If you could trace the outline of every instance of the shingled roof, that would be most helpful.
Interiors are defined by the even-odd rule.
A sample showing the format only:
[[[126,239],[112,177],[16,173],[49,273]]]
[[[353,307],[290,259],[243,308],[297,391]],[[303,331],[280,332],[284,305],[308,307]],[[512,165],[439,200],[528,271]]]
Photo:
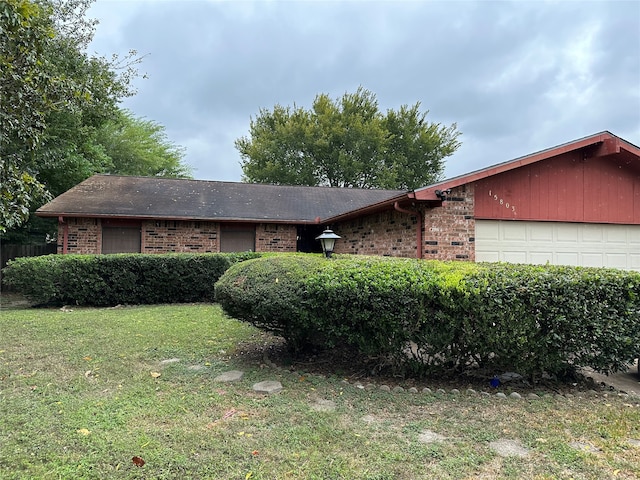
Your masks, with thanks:
[[[211,220],[284,223],[314,223],[319,219],[332,217],[373,205],[391,203],[397,199],[406,198],[407,192],[402,190],[390,190],[268,185],[245,183],[128,176],[94,175],[37,210],[36,215],[44,217],[95,217],[186,220]]]

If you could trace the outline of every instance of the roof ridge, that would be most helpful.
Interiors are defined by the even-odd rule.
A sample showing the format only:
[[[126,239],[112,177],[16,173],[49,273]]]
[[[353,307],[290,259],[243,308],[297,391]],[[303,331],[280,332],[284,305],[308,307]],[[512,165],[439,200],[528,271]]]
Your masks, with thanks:
[[[248,182],[224,180],[216,180],[172,177],[152,176],[109,174],[98,173],[93,175],[84,181],[96,177],[124,178],[129,179],[152,180],[183,181],[237,185],[241,185],[261,187],[279,188],[306,189],[334,189],[360,191],[396,192],[406,192],[409,190],[403,189],[364,188],[354,187],[337,187],[322,185],[313,186],[303,185],[288,185],[252,182]]]

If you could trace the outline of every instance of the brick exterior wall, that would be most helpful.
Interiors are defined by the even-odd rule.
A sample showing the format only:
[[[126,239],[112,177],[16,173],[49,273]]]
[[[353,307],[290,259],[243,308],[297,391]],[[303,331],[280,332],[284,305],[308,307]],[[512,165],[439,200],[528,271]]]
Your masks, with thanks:
[[[219,239],[220,233],[219,222],[171,221],[150,221],[141,221],[141,253],[175,253],[185,252],[200,253],[219,252]],[[65,220],[65,224],[58,224],[58,241],[57,252],[63,254],[65,229],[67,233],[67,254],[98,254],[102,252],[102,223],[100,219],[84,218],[70,218]],[[256,229],[256,252],[295,252],[297,247],[297,229],[295,225],[268,224],[257,224]]]
[[[57,252],[61,254],[64,246],[63,242],[65,229],[67,233],[67,252],[71,254],[88,254],[99,253],[102,248],[102,241],[100,220],[89,218],[69,218],[65,220],[65,224],[58,224],[58,239]]]
[[[218,237],[219,231],[217,222],[171,221],[142,221],[142,228],[141,249],[142,253],[183,253],[187,252],[194,253],[210,253],[219,251]]]
[[[465,185],[452,190],[447,199],[441,206],[424,210],[422,237],[423,259],[475,261],[475,230],[473,185]],[[342,237],[336,243],[335,252],[368,255],[377,255],[416,258],[416,237],[417,220],[415,216],[406,213],[390,210],[334,225],[333,231]]]
[[[450,260],[460,260],[475,261],[475,228],[474,205],[474,189],[472,184],[467,184],[453,189],[441,206],[430,209],[426,211],[424,223],[423,248],[423,258],[427,259]]]
[[[297,228],[295,225],[273,224],[260,224],[256,226],[256,252],[296,252],[297,248]]]
[[[417,217],[393,210],[383,212],[373,214],[335,225],[333,229],[336,234],[343,237],[336,242],[334,253],[343,253],[367,255],[379,255],[399,257],[416,257],[416,235]]]

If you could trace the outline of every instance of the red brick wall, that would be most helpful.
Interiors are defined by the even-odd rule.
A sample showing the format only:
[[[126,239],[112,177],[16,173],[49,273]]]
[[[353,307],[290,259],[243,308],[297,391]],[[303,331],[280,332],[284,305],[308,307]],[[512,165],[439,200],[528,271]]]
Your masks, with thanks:
[[[218,252],[220,231],[218,222],[170,221],[141,221],[141,253],[198,252],[196,253]],[[97,254],[102,252],[102,223],[100,219],[82,218],[65,219],[67,234],[67,252],[77,254]],[[269,224],[257,224],[256,229],[256,252],[295,252],[297,245],[297,228],[293,225]],[[63,246],[65,231],[65,224],[58,224],[58,253],[63,253]]]
[[[465,185],[453,189],[441,206],[427,210],[425,215],[423,243],[423,258],[427,259],[450,260],[462,260],[475,261],[475,230],[474,207],[474,196],[473,185]]]
[[[256,226],[256,252],[296,252],[297,248],[297,227],[294,225],[272,224],[260,224]]]
[[[158,253],[181,252],[201,253],[218,252],[219,248],[218,238],[219,230],[217,222],[171,221],[143,221],[142,226],[142,232],[141,247],[142,253]]]
[[[417,240],[416,233],[417,217],[393,210],[389,210],[342,223],[334,226],[333,231],[342,237],[336,243],[334,249],[335,253],[345,253],[367,255],[382,255],[398,257],[416,257],[416,248]]]
[[[475,231],[473,186],[466,185],[452,190],[447,199],[440,207],[431,208],[424,210],[422,238],[423,258],[445,260],[475,260]],[[417,238],[416,234],[417,220],[415,216],[393,210],[366,216],[358,219],[341,223],[333,226],[335,233],[343,237],[336,242],[335,252],[368,255],[379,255],[415,258]]]
[[[58,224],[58,242],[57,249],[58,253],[63,253],[65,230],[67,233],[67,252],[71,254],[90,254],[99,253],[102,247],[101,240],[101,231],[100,220],[88,218],[69,218],[65,220],[65,224]]]

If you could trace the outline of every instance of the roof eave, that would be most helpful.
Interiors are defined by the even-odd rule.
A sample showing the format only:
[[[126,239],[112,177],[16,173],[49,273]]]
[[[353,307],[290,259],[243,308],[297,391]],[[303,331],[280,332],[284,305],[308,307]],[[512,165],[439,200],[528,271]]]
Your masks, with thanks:
[[[282,224],[317,224],[317,219],[284,219],[262,218],[219,217],[213,218],[208,217],[188,216],[161,216],[114,214],[102,214],[83,212],[46,212],[36,211],[36,215],[40,217],[61,218],[84,218],[107,219],[130,220],[137,220],[144,221],[148,220],[167,221],[185,221],[218,222],[249,223]]]
[[[403,192],[402,194],[368,206],[346,212],[335,216],[317,219],[316,223],[326,223],[328,224],[348,220],[359,216],[378,212],[378,211],[383,210],[395,204],[396,202],[413,198],[413,192]]]
[[[593,145],[600,144],[601,150],[595,156],[603,156],[618,153],[621,148],[634,154],[640,156],[640,148],[606,131],[593,135],[521,157],[455,177],[415,190],[416,199],[421,201],[430,200],[435,201],[439,199],[435,192],[439,190],[444,190],[475,182],[482,179],[547,159],[569,152],[581,149]]]

